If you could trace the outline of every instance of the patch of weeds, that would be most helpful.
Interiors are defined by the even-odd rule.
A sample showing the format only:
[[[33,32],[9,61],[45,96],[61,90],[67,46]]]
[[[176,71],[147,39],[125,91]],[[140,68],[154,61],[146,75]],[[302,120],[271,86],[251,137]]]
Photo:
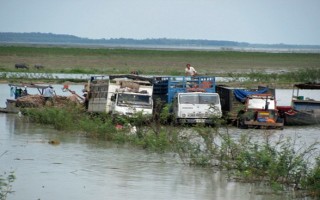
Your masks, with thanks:
[[[2,175],[0,175],[0,200],[5,200],[7,197],[7,195],[13,192],[12,189],[12,184],[16,178],[13,172],[8,173],[10,174],[5,173]]]

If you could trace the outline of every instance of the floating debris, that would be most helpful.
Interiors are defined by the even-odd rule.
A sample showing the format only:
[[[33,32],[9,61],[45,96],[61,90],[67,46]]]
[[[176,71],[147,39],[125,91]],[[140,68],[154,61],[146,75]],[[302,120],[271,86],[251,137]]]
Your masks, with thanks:
[[[60,143],[60,141],[58,140],[51,140],[47,142],[50,144],[55,145],[59,145]]]

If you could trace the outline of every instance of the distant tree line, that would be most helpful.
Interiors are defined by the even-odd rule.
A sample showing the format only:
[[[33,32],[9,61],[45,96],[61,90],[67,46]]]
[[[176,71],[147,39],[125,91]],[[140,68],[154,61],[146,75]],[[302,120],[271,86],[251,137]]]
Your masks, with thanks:
[[[22,33],[4,32],[0,32],[0,43],[33,43],[56,44],[81,44],[104,45],[115,45],[124,46],[128,45],[133,46],[146,45],[167,46],[202,47],[215,47],[230,48],[234,47],[241,48],[299,48],[320,49],[320,45],[298,45],[276,44],[252,44],[244,42],[227,41],[217,40],[201,40],[173,39],[164,38],[152,39],[136,39],[122,38],[100,39],[95,39],[81,38],[76,36],[63,34],[41,33]]]

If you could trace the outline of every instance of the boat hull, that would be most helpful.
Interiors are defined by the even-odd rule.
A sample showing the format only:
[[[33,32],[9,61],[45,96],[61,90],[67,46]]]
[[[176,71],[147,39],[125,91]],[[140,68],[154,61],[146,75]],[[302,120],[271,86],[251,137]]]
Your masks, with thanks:
[[[311,125],[320,124],[320,110],[304,111],[303,111],[292,110],[285,113],[285,124],[288,125]]]
[[[16,100],[7,99],[6,106],[5,108],[0,108],[0,112],[3,113],[17,113],[19,112],[19,108],[17,107],[16,106]]]

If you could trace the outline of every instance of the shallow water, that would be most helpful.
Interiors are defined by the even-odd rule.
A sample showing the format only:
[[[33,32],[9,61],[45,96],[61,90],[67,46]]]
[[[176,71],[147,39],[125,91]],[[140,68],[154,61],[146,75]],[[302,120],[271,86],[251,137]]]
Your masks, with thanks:
[[[0,151],[2,155],[0,159],[0,171],[14,171],[17,178],[13,184],[14,193],[8,195],[8,200],[33,199],[45,199],[49,200],[64,199],[141,199],[240,199],[273,199],[278,197],[271,195],[262,195],[255,193],[252,185],[232,182],[228,182],[224,175],[211,169],[194,168],[181,164],[178,158],[170,154],[161,155],[147,152],[134,148],[113,145],[109,143],[89,139],[74,135],[70,135],[45,127],[35,124],[22,122],[18,115],[8,114],[0,114]],[[61,142],[57,145],[52,145],[47,142],[54,139]]]

